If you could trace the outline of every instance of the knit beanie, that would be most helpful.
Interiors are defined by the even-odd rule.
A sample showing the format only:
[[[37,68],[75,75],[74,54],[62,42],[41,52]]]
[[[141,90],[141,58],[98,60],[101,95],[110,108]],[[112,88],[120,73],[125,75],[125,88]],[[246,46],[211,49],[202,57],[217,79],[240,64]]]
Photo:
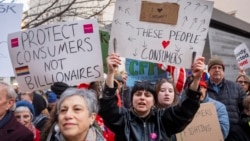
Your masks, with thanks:
[[[34,107],[31,103],[25,100],[21,100],[17,102],[16,103],[16,108],[23,106],[23,107],[27,107],[30,111],[32,113],[33,117],[35,116],[35,112]]]
[[[78,85],[77,88],[80,89],[89,89],[89,84],[85,83],[82,83]]]
[[[207,89],[207,85],[205,81],[200,81],[199,84],[200,87],[203,87]]]
[[[218,57],[214,57],[210,59],[208,63],[208,72],[212,66],[215,65],[221,65],[223,69],[224,72],[225,68],[222,60],[220,60],[222,59]]]
[[[60,98],[61,94],[68,88],[69,88],[69,85],[63,82],[55,82],[52,86],[51,84],[51,89],[57,96],[57,98]]]
[[[55,103],[57,100],[57,95],[53,92],[48,92],[48,98],[47,96],[48,102],[49,103]]]
[[[40,115],[43,110],[47,108],[47,104],[45,100],[40,94],[34,93],[33,101],[32,101],[35,111],[35,115],[36,113],[35,117],[36,116]]]

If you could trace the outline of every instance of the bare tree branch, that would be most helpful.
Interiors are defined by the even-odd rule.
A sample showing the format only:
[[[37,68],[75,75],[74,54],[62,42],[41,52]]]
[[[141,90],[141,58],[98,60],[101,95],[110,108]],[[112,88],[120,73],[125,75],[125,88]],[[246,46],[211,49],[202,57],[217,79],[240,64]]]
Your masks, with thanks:
[[[44,9],[42,13],[40,13],[32,20],[26,24],[27,25],[21,28],[27,28],[32,22],[36,20],[50,8],[54,6],[58,1],[59,0],[55,0],[51,5]]]
[[[102,12],[110,5],[111,1],[112,0],[109,0],[108,4],[103,7],[103,9],[102,9],[89,17],[90,18],[99,14]]]
[[[73,20],[77,18],[81,18],[86,19],[93,17],[100,17],[105,9],[112,4],[114,0],[53,0],[53,2],[51,2],[47,0],[36,0],[36,3],[33,3],[32,7],[26,12],[24,13],[27,14],[23,17],[23,21],[24,25],[23,24],[22,28],[30,28],[38,26],[48,22],[56,22],[68,20]],[[99,22],[103,22],[100,24],[106,24],[106,22],[101,21]]]
[[[35,24],[34,25],[35,27],[44,23],[51,19],[52,19],[61,15],[65,12],[73,5],[76,0],[74,0],[67,6],[69,7],[67,7],[62,11],[45,19],[42,21]]]

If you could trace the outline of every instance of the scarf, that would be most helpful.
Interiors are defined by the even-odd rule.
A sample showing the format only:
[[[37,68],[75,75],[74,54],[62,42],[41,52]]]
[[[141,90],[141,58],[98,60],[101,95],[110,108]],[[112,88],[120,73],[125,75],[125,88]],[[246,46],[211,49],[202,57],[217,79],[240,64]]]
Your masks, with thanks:
[[[91,126],[88,131],[85,141],[105,141],[105,140],[95,127]],[[57,140],[62,141],[66,141],[62,134],[60,133],[62,132],[57,132],[55,136]]]
[[[4,118],[0,120],[0,129],[4,127],[5,124],[9,122],[12,116],[12,112],[11,111],[7,111],[4,117],[2,117]]]

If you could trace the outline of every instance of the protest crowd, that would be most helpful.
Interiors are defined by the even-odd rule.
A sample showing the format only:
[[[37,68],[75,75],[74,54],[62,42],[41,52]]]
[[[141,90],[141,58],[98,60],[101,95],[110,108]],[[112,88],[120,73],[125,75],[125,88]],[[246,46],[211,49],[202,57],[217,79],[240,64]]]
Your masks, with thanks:
[[[175,134],[182,131],[191,122],[200,106],[201,103],[207,102],[211,102],[215,105],[218,117],[220,128],[224,139],[232,141],[237,140],[249,140],[250,98],[248,94],[248,89],[243,90],[245,85],[250,86],[249,77],[241,73],[235,82],[224,79],[224,69],[223,62],[217,58],[211,58],[209,63],[209,79],[205,81],[201,80],[204,68],[204,58],[198,58],[193,65],[191,77],[181,93],[177,94],[175,86],[171,79],[163,78],[158,81],[155,85],[145,80],[139,81],[131,88],[130,92],[121,94],[126,85],[127,76],[126,72],[119,73],[115,68],[121,63],[118,55],[114,53],[107,57],[108,73],[104,83],[97,81],[89,83],[83,83],[76,86],[71,86],[63,82],[55,82],[47,91],[37,90],[30,93],[22,93],[15,89],[11,86],[3,82],[0,83],[1,101],[2,112],[1,117],[1,140],[27,140],[41,141],[84,140],[97,141],[105,140],[109,141],[136,140],[161,140],[165,141],[170,140],[177,140]],[[247,78],[241,81],[240,78]],[[125,103],[130,106],[125,107]]]
[[[14,86],[5,82],[0,82],[0,141],[190,141],[184,139],[190,136],[199,139],[208,138],[229,141],[250,141],[250,79],[244,70],[240,70],[234,82],[225,78],[225,63],[218,55],[207,59],[197,52],[191,52],[188,57],[180,51],[174,52],[169,48],[173,40],[183,41],[187,44],[198,44],[201,36],[194,33],[187,33],[171,30],[169,41],[161,40],[160,47],[163,51],[143,46],[141,54],[142,58],[132,58],[141,61],[149,61],[166,75],[158,77],[153,80],[144,79],[134,80],[129,86],[128,81],[132,75],[129,69],[118,69],[122,64],[121,55],[126,58],[129,53],[120,48],[132,44],[121,43],[117,34],[113,34],[110,39],[109,52],[104,61],[101,57],[101,50],[98,27],[93,19],[82,23],[78,22],[37,28],[10,34],[8,39],[13,68],[19,85]],[[154,38],[162,38],[163,30],[151,31],[151,29],[138,28],[138,36],[147,40]],[[183,77],[178,77],[170,70],[175,69],[183,65],[189,67],[187,73],[184,68]],[[45,38],[46,34],[39,35],[39,31],[52,32],[50,38]],[[213,116],[212,122],[199,121],[196,119],[206,118]],[[139,69],[144,67],[146,63],[135,63]],[[143,71],[134,71],[133,74],[145,73]],[[164,61],[169,63],[164,69]],[[77,35],[84,33],[83,38]],[[130,38],[129,43],[136,40]],[[61,26],[60,33],[56,31]],[[148,76],[153,71],[149,69]],[[105,74],[103,67],[107,68]],[[73,32],[65,32],[71,29]],[[152,38],[151,34],[157,34]],[[37,52],[43,53],[38,56]],[[161,54],[158,59],[157,53]],[[179,24],[184,26],[185,22]],[[137,52],[133,52],[135,57]],[[30,54],[34,56],[29,58]]]

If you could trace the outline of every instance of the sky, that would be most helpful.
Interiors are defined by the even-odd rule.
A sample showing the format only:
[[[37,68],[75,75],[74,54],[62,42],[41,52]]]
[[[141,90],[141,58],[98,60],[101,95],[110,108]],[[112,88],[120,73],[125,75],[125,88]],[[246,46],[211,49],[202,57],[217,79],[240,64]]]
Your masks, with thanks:
[[[211,0],[209,1],[214,1],[215,3],[214,2],[214,7],[226,13],[229,13],[236,12],[235,16],[240,19],[249,23],[250,23],[250,9],[249,11],[250,0]]]

